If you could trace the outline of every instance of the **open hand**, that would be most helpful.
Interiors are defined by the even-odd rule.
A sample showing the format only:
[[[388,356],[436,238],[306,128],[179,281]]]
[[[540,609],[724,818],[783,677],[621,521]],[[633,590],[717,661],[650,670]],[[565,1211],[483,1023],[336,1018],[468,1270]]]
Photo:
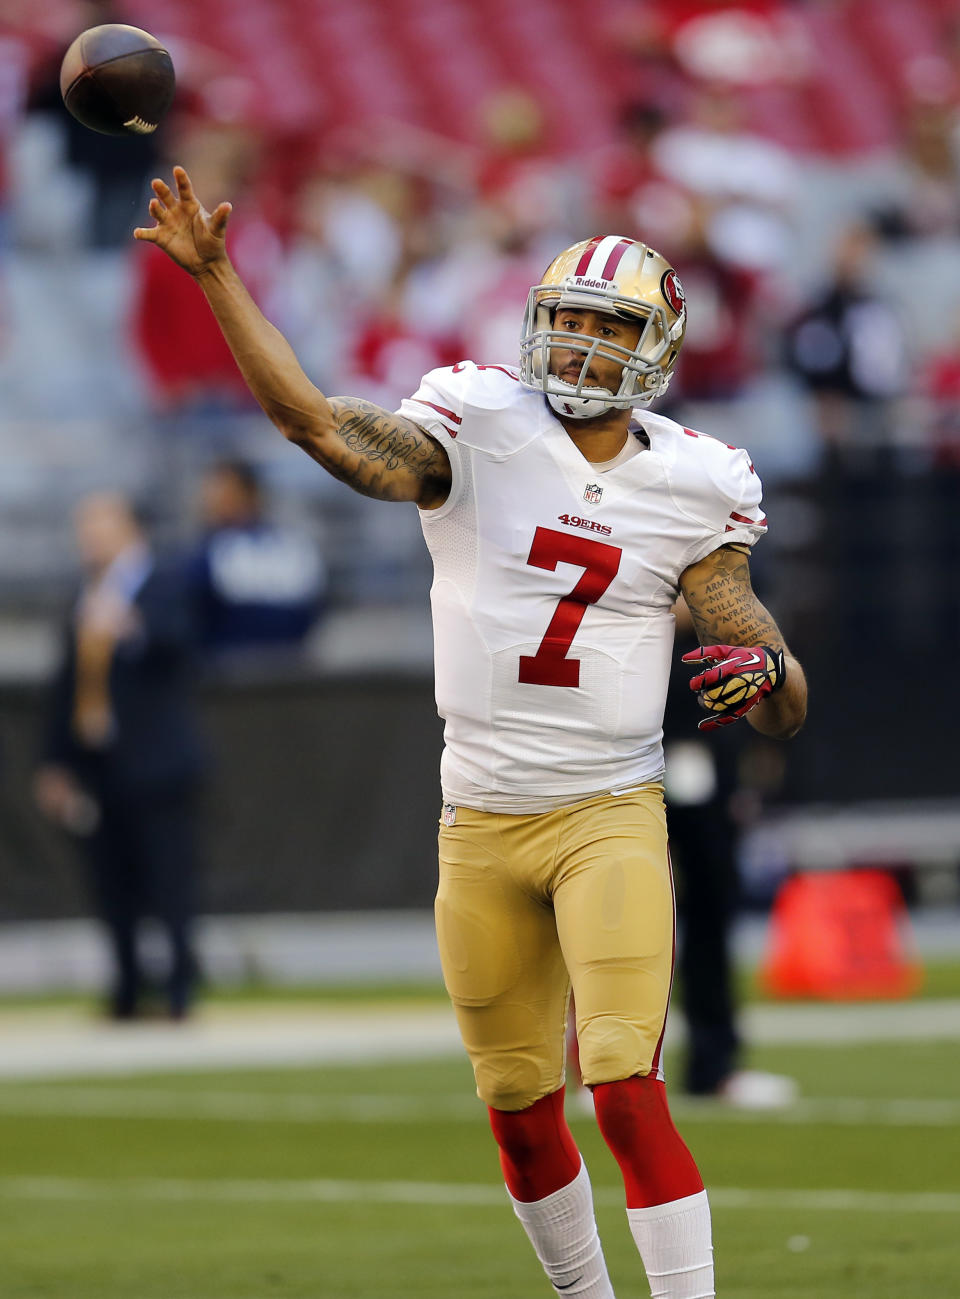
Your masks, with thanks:
[[[138,227],[133,232],[136,239],[154,243],[169,255],[174,262],[195,277],[201,276],[216,263],[226,259],[225,230],[232,208],[231,203],[223,202],[210,214],[206,211],[195,196],[189,176],[183,167],[175,166],[173,171],[176,193],[162,179],[154,179],[151,184],[155,197],[149,202],[149,212],[158,224],[151,228]]]

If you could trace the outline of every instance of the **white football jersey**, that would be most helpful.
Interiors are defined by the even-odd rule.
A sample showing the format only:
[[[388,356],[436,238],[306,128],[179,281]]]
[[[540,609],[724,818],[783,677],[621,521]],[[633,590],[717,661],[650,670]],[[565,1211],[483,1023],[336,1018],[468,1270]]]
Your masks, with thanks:
[[[606,790],[624,789],[662,776],[662,722],[674,636],[673,613],[682,572],[724,543],[753,543],[765,530],[760,483],[747,454],[643,409],[635,411],[630,435],[643,439],[643,450],[601,472],[584,457],[540,394],[524,387],[511,367],[463,363],[429,373],[399,412],[441,440],[452,466],[452,490],[442,508],[421,511],[422,528],[435,565],[432,589],[437,703],[446,728],[441,774],[444,801],[481,810],[522,813],[546,810]]]

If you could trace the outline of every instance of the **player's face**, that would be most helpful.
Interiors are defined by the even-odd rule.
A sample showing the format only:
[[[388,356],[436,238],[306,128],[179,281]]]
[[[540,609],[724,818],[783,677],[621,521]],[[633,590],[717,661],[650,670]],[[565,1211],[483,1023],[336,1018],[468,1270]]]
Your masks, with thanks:
[[[578,384],[584,360],[583,346],[564,348],[556,336],[565,333],[578,334],[607,341],[632,351],[637,346],[641,331],[641,324],[626,321],[615,315],[583,309],[561,308],[556,311],[553,324],[554,344],[551,348],[550,372],[567,383]],[[623,363],[599,354],[591,360],[585,379],[586,384],[616,392],[620,387]]]

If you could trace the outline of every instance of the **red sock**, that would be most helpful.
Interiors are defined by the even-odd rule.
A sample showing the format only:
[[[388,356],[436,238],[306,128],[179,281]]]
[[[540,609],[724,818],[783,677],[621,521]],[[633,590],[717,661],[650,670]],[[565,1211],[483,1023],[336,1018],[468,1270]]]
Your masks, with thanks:
[[[491,1127],[500,1150],[500,1162],[507,1187],[513,1197],[521,1202],[533,1202],[544,1198],[572,1182],[581,1170],[581,1156],[564,1117],[564,1087],[543,1098],[524,1110],[515,1113],[488,1108]]]
[[[652,1076],[635,1076],[624,1080],[597,1085],[593,1090],[594,1106],[601,1133],[619,1165],[624,1179],[627,1208],[640,1208],[667,1203],[703,1191],[703,1183],[693,1158],[676,1129],[670,1116],[664,1084]]]

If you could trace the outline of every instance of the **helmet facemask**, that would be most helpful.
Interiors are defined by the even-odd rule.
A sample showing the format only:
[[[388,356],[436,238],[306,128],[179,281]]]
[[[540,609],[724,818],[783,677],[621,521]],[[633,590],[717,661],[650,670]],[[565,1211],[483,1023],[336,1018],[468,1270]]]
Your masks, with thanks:
[[[666,390],[683,338],[687,318],[682,288],[670,264],[645,244],[620,236],[598,236],[567,249],[557,257],[528,296],[521,340],[520,379],[525,385],[543,392],[552,408],[563,417],[589,419],[613,410],[649,405]],[[560,331],[554,328],[557,310],[565,309],[605,314],[639,326],[639,337],[633,347],[585,333]],[[567,382],[551,372],[551,354],[556,347],[583,357],[577,382]],[[589,384],[585,376],[596,358],[619,365],[620,381],[615,391]]]
[[[585,290],[557,295],[555,286],[541,284],[530,290],[521,345],[521,381],[544,392],[553,410],[569,418],[590,419],[611,410],[648,405],[665,391],[670,377],[660,367],[674,343],[664,309],[650,305],[641,313],[637,303],[602,292],[592,294]],[[601,312],[642,326],[639,338],[634,348],[586,334],[552,329],[555,312],[563,307]],[[567,383],[550,371],[550,355],[553,347],[584,353],[578,383]],[[621,382],[616,392],[586,384],[586,377],[591,363],[597,357],[622,365]]]

